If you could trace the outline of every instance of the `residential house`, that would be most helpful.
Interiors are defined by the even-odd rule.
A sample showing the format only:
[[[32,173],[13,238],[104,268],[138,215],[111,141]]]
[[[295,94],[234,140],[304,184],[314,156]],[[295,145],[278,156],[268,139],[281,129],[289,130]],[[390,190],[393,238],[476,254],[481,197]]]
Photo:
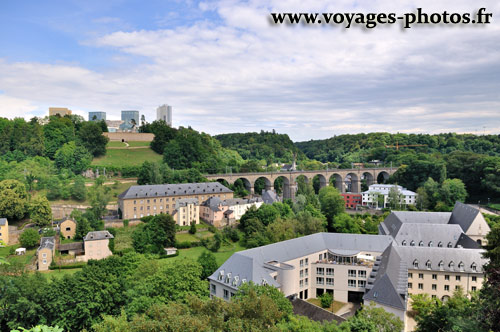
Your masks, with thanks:
[[[74,219],[70,218],[66,218],[58,222],[58,224],[60,231],[61,235],[66,239],[73,239],[75,235],[76,231],[77,223]]]
[[[42,271],[48,270],[51,263],[54,257],[56,244],[56,241],[54,236],[50,237],[42,237],[40,241],[40,245],[37,251],[37,270]]]
[[[107,231],[92,231],[87,234],[84,238],[84,247],[85,255],[79,260],[87,261],[91,259],[97,260],[106,258],[113,254],[109,248],[109,241],[114,238],[112,234]]]
[[[217,197],[212,197],[205,201],[200,207],[201,218],[216,227],[221,227],[232,224],[235,221],[240,219],[244,215],[247,210],[253,206],[259,208],[263,203],[262,198],[251,198],[247,199],[243,198],[234,198],[223,200]]]
[[[400,195],[400,203],[402,206],[415,205],[416,201],[417,194],[398,185],[380,184],[374,184],[370,185],[368,190],[362,193],[362,206],[369,206],[375,208],[386,208],[388,204],[389,193],[391,189],[395,188]]]
[[[196,198],[186,198],[182,199],[178,199],[175,204],[176,208],[172,215],[177,225],[182,226],[189,226],[194,222],[195,224],[199,224],[200,209],[198,199]]]

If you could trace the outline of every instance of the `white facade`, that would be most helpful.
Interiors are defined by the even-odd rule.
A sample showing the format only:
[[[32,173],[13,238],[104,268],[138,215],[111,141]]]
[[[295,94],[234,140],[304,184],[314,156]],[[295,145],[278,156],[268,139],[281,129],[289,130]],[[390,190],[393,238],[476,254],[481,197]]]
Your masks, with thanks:
[[[371,206],[377,208],[383,208],[387,207],[388,199],[391,188],[396,187],[398,191],[402,196],[401,204],[406,205],[416,205],[416,200],[417,194],[398,185],[374,184],[370,185],[368,190],[362,193],[362,206]],[[377,199],[380,195],[384,197],[383,206],[381,206]]]
[[[232,199],[234,200],[229,199],[231,200],[227,200],[228,202],[235,201],[235,203],[233,204],[228,204],[228,208],[234,212],[234,219],[236,220],[240,220],[240,219],[245,213],[245,212],[253,206],[257,209],[263,204],[263,201],[254,201],[248,200],[242,203],[236,203],[237,200]]]
[[[172,126],[172,106],[170,106],[166,104],[162,105],[157,108],[157,120],[161,120],[166,122],[169,126]]]

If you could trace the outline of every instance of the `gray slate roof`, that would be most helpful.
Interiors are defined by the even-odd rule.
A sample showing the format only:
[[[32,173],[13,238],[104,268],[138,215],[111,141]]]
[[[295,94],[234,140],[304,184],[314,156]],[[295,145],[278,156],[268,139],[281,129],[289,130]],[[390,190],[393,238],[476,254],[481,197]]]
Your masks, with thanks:
[[[257,284],[262,284],[263,281],[276,287],[280,286],[269,274],[273,271],[273,267],[266,263],[272,261],[284,262],[320,251],[325,250],[329,250],[333,251],[338,250],[383,252],[392,242],[392,238],[388,236],[335,233],[318,233],[247,250],[245,250],[234,254],[208,278],[218,283],[217,277],[223,272],[225,280],[228,273],[231,273],[231,280],[226,285],[236,288],[240,285],[242,280],[251,281]],[[235,285],[232,284],[232,279],[237,275],[239,282]]]
[[[437,271],[459,272],[461,271],[471,273],[483,273],[483,265],[487,263],[487,260],[482,257],[484,250],[480,249],[451,248],[407,247],[398,247],[396,249],[403,262],[406,262],[409,269],[413,269],[413,263],[417,260],[419,269],[425,269],[427,260],[432,264],[430,270]],[[464,266],[462,270],[458,266],[462,262]],[[472,266],[474,263],[476,266],[476,271],[473,271]],[[443,264],[442,269],[438,266],[442,260]]]
[[[474,220],[480,212],[478,209],[469,206],[460,202],[456,202],[453,210],[451,216],[449,223],[452,224],[459,224],[465,233],[468,230]]]
[[[114,238],[113,235],[106,230],[104,231],[94,231],[87,233],[83,240],[86,241],[93,241],[106,239],[110,239]]]
[[[205,183],[195,183],[173,184],[149,185],[142,185],[132,186],[118,196],[121,199],[143,198],[186,195],[195,195],[228,193],[232,193],[232,191],[218,182],[207,182]]]
[[[428,224],[406,223],[401,225],[399,231],[394,238],[398,245],[402,245],[403,241],[407,241],[405,245],[410,246],[411,241],[414,241],[415,246],[419,246],[422,241],[424,246],[430,246],[437,247],[440,242],[442,243],[442,247],[447,247],[450,242],[454,248],[463,232],[461,227],[459,225],[439,224]]]
[[[183,207],[189,204],[193,204],[198,205],[199,203],[198,199],[196,198],[183,198],[185,199],[180,199],[176,201],[176,208],[183,206],[181,207]]]
[[[265,204],[271,204],[275,202],[279,202],[280,200],[277,194],[274,190],[263,190],[262,195],[261,194],[262,199]]]
[[[258,198],[234,198],[230,199],[222,200],[218,197],[211,197],[201,204],[203,206],[209,207],[211,210],[216,211],[220,211],[219,206],[232,206],[250,204],[255,203],[262,202],[262,199],[257,197]]]
[[[47,248],[51,250],[53,250],[55,246],[55,239],[52,235],[52,237],[42,237],[40,241],[40,245],[37,251],[41,250],[42,249]]]
[[[382,257],[380,261],[378,271],[372,271],[371,276],[376,272],[375,280],[373,283],[373,287],[366,292],[363,298],[365,300],[374,301],[385,305],[404,310],[406,310],[407,294],[407,282],[408,272],[407,265],[400,257],[394,246],[390,245],[382,254]]]
[[[0,218],[0,226],[5,226],[7,222],[7,219],[5,218]]]

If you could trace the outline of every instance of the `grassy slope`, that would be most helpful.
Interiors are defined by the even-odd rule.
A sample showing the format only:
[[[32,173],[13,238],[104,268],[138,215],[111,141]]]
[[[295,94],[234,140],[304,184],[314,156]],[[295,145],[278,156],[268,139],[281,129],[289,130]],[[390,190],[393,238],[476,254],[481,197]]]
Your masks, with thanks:
[[[140,166],[145,161],[157,162],[162,160],[162,156],[158,154],[149,148],[143,149],[108,149],[105,156],[96,158],[92,161],[92,165],[105,167],[108,166]]]

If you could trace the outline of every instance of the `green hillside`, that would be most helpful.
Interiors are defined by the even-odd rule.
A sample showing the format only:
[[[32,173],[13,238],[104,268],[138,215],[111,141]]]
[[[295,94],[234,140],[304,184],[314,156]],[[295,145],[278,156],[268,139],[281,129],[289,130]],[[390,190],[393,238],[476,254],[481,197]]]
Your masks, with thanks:
[[[134,149],[130,148],[116,149],[111,149],[107,148],[105,156],[94,158],[91,165],[98,166],[106,167],[111,166],[117,166],[121,167],[128,166],[140,166],[144,161],[157,162],[162,161],[162,155],[158,154],[149,148],[139,148]],[[128,143],[132,146],[138,146],[133,142]]]

